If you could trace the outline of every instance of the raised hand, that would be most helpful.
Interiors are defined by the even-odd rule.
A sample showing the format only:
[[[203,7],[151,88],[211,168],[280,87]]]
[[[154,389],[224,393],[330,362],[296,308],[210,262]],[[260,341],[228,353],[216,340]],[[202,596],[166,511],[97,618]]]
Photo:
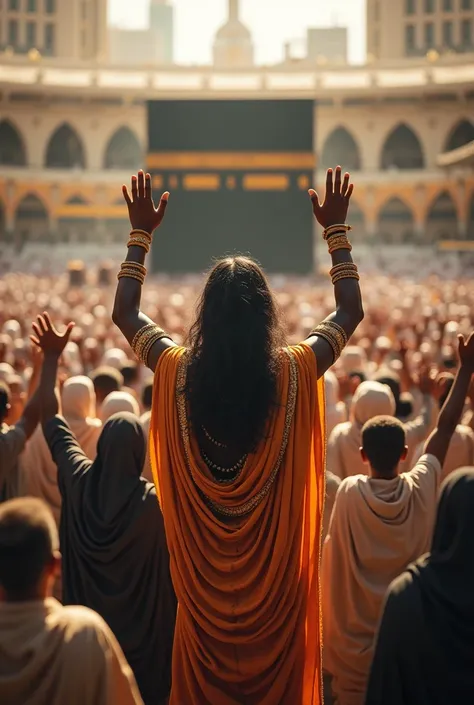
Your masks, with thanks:
[[[326,190],[324,202],[321,202],[317,193],[314,189],[310,189],[309,193],[313,206],[313,211],[316,218],[322,227],[326,228],[332,225],[345,223],[349,206],[350,199],[352,195],[354,187],[350,182],[350,174],[346,173],[342,182],[341,166],[337,166],[335,172],[335,176],[333,179],[333,170],[328,168],[326,182]]]
[[[70,336],[75,324],[69,323],[64,333],[60,334],[55,328],[52,323],[48,313],[45,313],[37,317],[37,321],[32,324],[34,335],[30,336],[32,343],[42,350],[44,356],[51,355],[59,358],[63,352],[69,340]]]
[[[462,366],[469,369],[474,374],[474,333],[471,333],[467,341],[462,334],[458,336],[459,350],[459,357],[461,365]]]
[[[131,197],[126,185],[122,186],[123,195],[128,207],[130,222],[133,229],[143,230],[151,235],[154,231],[161,223],[164,217],[170,193],[166,191],[161,197],[158,207],[156,209],[152,195],[151,175],[140,170],[138,176],[132,176],[131,183]]]

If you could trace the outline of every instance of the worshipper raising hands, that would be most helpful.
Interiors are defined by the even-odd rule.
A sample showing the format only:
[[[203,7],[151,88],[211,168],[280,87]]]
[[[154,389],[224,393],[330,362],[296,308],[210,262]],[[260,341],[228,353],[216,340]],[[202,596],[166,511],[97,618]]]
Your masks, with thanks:
[[[61,391],[61,403],[63,415],[76,438],[85,455],[91,460],[96,457],[97,445],[102,426],[100,420],[96,418],[96,407],[94,387],[92,382],[88,377],[78,376],[66,379]],[[22,457],[21,468],[22,480],[21,484],[24,495],[38,497],[44,499],[53,513],[57,524],[59,526],[61,507],[61,500],[57,480],[57,469],[47,446],[41,426],[39,426],[28,443]]]
[[[83,607],[64,607],[51,596],[55,577],[60,571],[59,538],[54,518],[44,502],[33,498],[22,498],[5,502],[0,508],[0,703],[8,705],[143,705],[134,677],[114,636],[103,620],[95,613]]]
[[[40,396],[37,389],[39,366],[33,370],[33,378],[31,383],[32,395],[23,410],[20,418],[12,427],[7,424],[11,400],[9,386],[4,382],[0,382],[0,502],[13,498],[21,494],[19,458],[25,447],[27,441],[33,434],[38,424],[40,416]]]
[[[153,485],[140,478],[147,450],[144,435],[138,417],[125,413],[113,415],[105,424],[98,442],[96,459],[92,462],[86,457],[65,419],[59,416],[59,398],[55,393],[58,360],[72,327],[71,323],[62,337],[54,328],[48,314],[43,314],[33,326],[34,334],[31,340],[43,350],[44,359],[39,390],[42,401],[42,425],[45,438],[58,469],[58,483],[62,501],[60,533],[63,562],[63,603],[84,605],[98,612],[115,634],[136,677],[145,705],[160,705],[166,702],[170,690],[171,660],[176,604],[169,572],[169,559],[162,516]]]
[[[229,257],[219,261],[208,275],[187,349],[178,345],[139,310],[146,271],[144,263],[155,230],[163,220],[169,194],[165,192],[157,209],[153,203],[150,174],[132,177],[132,194],[124,187],[132,227],[126,260],[120,269],[113,318],[142,362],[155,372],[150,435],[150,461],[165,520],[173,580],[179,604],[173,655],[173,679],[170,705],[243,702],[264,705],[318,705],[322,702],[320,610],[319,597],[319,556],[324,504],[324,401],[322,376],[337,359],[363,317],[358,272],[351,258],[346,219],[353,186],[339,168],[327,172],[325,200],[310,191],[314,214],[323,229],[331,259],[336,309],[300,346],[286,347],[275,299],[261,268],[249,257]]]
[[[442,486],[433,538],[430,553],[412,565],[392,583],[387,596],[376,645],[365,703],[369,705],[444,705],[450,703],[474,703],[474,563],[472,559],[472,545],[474,533],[474,467],[456,470],[447,478]]]
[[[384,596],[390,584],[409,564],[428,551],[435,517],[437,494],[443,466],[451,439],[463,410],[474,367],[474,333],[466,342],[461,335],[458,342],[460,364],[454,383],[441,411],[435,428],[425,445],[424,453],[411,472],[399,474],[399,465],[408,452],[404,426],[392,416],[380,416],[368,421],[362,430],[362,457],[369,466],[369,477],[362,475],[346,478],[341,484],[337,495],[323,552],[323,615],[325,639],[325,667],[333,678],[333,689],[338,705],[362,705],[364,701],[377,626],[380,618]]]

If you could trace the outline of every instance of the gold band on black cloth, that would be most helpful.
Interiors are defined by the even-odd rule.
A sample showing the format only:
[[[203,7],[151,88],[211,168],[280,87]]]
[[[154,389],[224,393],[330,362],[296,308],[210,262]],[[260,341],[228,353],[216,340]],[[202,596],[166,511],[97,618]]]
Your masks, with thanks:
[[[237,518],[245,516],[254,511],[269,493],[281,466],[286,451],[295,410],[298,387],[298,370],[296,360],[293,354],[289,349],[285,348],[284,353],[288,355],[290,368],[289,382],[284,431],[278,457],[267,480],[263,486],[256,494],[241,505],[230,507],[218,504],[200,490],[190,461],[190,442],[185,392],[188,360],[188,354],[184,352],[179,362],[176,386],[176,396],[179,422],[185,453],[187,467],[202,499],[214,515],[232,518]]]

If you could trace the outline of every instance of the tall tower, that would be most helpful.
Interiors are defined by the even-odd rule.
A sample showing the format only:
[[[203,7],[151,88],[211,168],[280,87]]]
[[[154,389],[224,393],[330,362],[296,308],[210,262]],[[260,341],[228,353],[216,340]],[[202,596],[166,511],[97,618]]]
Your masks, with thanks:
[[[174,9],[168,0],[150,0],[149,21],[150,30],[156,37],[156,41],[159,42],[161,49],[158,53],[161,58],[163,64],[172,64],[174,60]]]
[[[25,54],[35,48],[42,56],[83,60],[101,60],[105,58],[107,49],[107,0],[33,0],[27,2],[12,1],[0,3],[0,47],[8,49],[16,54]]]
[[[217,68],[247,68],[253,66],[254,62],[254,51],[251,33],[247,27],[240,21],[239,14],[239,0],[229,0],[228,20],[217,32],[213,48],[214,64]]]
[[[423,57],[433,51],[441,54],[454,52],[459,53],[474,51],[474,3],[470,0],[445,0],[438,2],[434,0],[425,0],[418,2],[414,0],[395,1],[383,0],[367,0],[367,51],[372,60],[389,60],[413,57]]]

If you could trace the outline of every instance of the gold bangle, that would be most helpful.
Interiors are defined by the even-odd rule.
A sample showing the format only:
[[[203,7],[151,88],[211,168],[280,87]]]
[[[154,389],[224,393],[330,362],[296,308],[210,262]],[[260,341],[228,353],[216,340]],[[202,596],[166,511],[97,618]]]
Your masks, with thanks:
[[[322,326],[326,330],[328,330],[338,337],[343,347],[347,345],[349,339],[347,334],[343,327],[333,321],[324,321],[312,331],[309,335],[317,335],[316,331],[320,330]]]
[[[133,246],[138,246],[145,250],[148,255],[150,248],[150,241],[145,238],[146,237],[140,236],[136,236],[130,238],[127,244],[128,249]]]
[[[352,230],[352,226],[345,224],[335,224],[324,229],[323,236],[324,240],[328,240],[332,236],[337,234],[346,233]]]
[[[330,273],[333,273],[338,271],[342,269],[357,269],[357,265],[353,262],[349,261],[347,262],[341,262],[336,264],[331,267]]]
[[[324,321],[315,328],[310,334],[322,337],[329,343],[333,351],[334,358],[333,363],[339,358],[348,341],[348,337],[343,328],[333,321]]]
[[[356,273],[352,273],[348,272],[349,273],[341,273],[337,275],[335,275],[332,279],[332,284],[334,285],[339,281],[343,279],[353,279],[360,280],[360,276]]]
[[[155,324],[147,324],[137,332],[132,342],[132,348],[137,358],[145,364],[147,364],[148,357],[152,347],[159,340],[165,337],[169,337],[167,333],[161,328]]]
[[[357,273],[358,269],[356,265],[351,263],[340,263],[340,264],[333,266],[328,274],[332,277],[342,272],[353,272]]]
[[[118,276],[116,277],[120,280],[122,278],[129,278],[134,279],[140,282],[141,285],[143,285],[145,281],[145,277],[139,273],[137,272],[123,270],[123,271],[119,272]]]
[[[147,332],[152,329],[156,329],[156,324],[152,323],[148,324],[147,324],[140,329],[139,330],[134,337],[131,344],[132,349],[135,351],[135,347],[136,347],[141,337]]]
[[[352,250],[352,246],[348,239],[346,235],[336,235],[332,237],[328,243],[328,251],[331,255],[334,251],[345,249],[350,251]]]
[[[148,365],[148,360],[151,350],[155,344],[155,343],[164,338],[169,338],[169,335],[163,331],[162,333],[158,333],[152,337],[145,347],[142,353],[142,362],[146,365]]]
[[[146,267],[142,264],[137,262],[131,261],[126,261],[121,263],[121,269],[128,269],[140,272],[141,273],[146,277],[147,271]]]
[[[144,230],[140,229],[132,229],[130,233],[130,237],[132,237],[136,235],[140,235],[143,236],[148,239],[151,244],[152,239],[152,235],[148,232]]]

